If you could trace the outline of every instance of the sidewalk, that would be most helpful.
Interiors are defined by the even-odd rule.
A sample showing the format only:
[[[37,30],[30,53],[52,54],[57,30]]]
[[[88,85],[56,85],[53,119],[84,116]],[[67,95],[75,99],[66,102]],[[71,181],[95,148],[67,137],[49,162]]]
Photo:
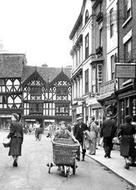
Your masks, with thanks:
[[[98,149],[96,151],[96,155],[89,155],[87,152],[87,156],[90,157],[96,161],[100,163],[108,168],[113,172],[130,183],[135,186],[136,186],[136,167],[130,167],[129,171],[128,169],[127,171],[124,167],[124,161],[123,157],[120,156],[120,154],[119,150],[113,150],[111,153],[111,158],[109,159],[110,158],[105,158],[104,156],[104,152],[103,147],[98,147]]]

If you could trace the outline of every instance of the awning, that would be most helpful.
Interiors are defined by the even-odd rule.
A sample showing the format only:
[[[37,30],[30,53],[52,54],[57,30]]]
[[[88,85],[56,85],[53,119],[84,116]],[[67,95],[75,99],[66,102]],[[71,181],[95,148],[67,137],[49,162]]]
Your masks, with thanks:
[[[90,99],[86,102],[88,106],[91,106],[93,108],[101,108],[101,106],[97,100],[96,98],[92,98]]]
[[[105,99],[110,97],[114,92],[112,91],[113,92],[108,92],[101,95],[97,98],[97,101],[101,101]]]

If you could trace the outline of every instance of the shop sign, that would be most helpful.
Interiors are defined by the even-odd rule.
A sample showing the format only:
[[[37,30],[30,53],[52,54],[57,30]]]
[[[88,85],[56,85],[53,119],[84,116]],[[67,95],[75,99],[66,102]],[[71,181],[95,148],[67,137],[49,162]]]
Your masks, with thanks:
[[[115,67],[115,78],[124,78],[122,79],[127,78],[127,79],[130,78],[136,78],[136,64],[134,63],[128,64],[124,63],[122,64],[116,64]]]

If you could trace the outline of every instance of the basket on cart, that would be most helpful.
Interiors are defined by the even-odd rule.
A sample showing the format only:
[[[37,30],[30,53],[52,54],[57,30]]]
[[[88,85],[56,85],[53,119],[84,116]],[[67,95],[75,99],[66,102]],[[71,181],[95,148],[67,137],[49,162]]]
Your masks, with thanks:
[[[72,167],[73,171],[73,174],[75,174],[76,170],[76,157],[79,146],[79,143],[76,143],[69,139],[63,138],[59,138],[54,141],[52,141],[53,151],[53,161],[55,165],[60,166],[68,166]],[[50,169],[49,172],[50,174]]]
[[[73,144],[69,139],[59,139],[58,141],[54,141],[52,142],[53,144],[53,160],[56,165],[65,165],[70,166],[74,165],[77,152],[79,146],[78,143]]]

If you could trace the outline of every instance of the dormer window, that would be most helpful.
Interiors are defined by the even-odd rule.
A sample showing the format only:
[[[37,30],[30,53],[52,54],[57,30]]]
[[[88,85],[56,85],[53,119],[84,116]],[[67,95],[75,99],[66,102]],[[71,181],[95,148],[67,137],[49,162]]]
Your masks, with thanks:
[[[86,10],[85,17],[85,25],[89,19],[89,12],[90,11]]]

